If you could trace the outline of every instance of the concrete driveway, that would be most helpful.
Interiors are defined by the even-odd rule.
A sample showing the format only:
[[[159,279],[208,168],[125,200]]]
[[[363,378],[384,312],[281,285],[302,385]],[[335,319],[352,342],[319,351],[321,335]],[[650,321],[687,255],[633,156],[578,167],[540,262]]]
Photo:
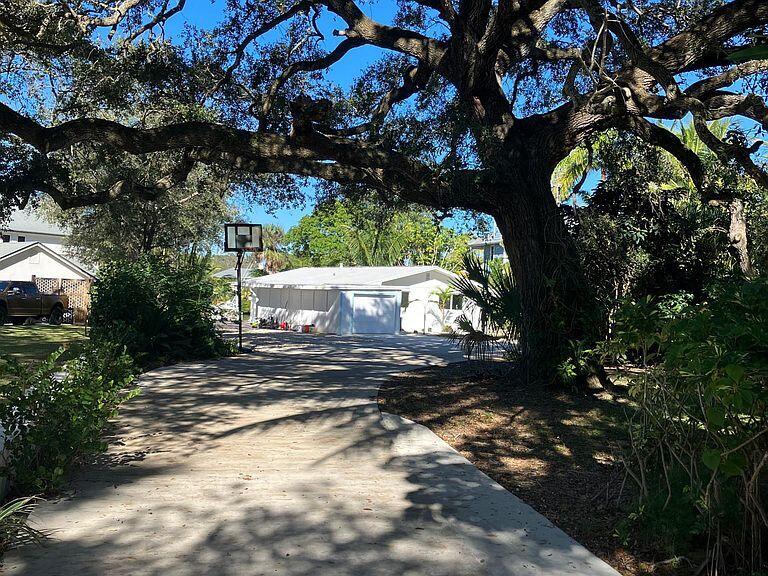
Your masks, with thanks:
[[[143,394],[129,403],[122,412],[119,431],[109,453],[77,474],[70,497],[39,507],[36,526],[56,531],[48,547],[23,549],[7,556],[4,572],[11,575],[46,576],[195,575],[386,576],[553,575],[612,576],[618,574],[466,461],[425,428],[378,411],[375,396],[382,379],[398,371],[459,358],[442,339],[425,337],[349,338],[292,334],[250,336],[256,353],[215,362],[166,367],[142,377]]]

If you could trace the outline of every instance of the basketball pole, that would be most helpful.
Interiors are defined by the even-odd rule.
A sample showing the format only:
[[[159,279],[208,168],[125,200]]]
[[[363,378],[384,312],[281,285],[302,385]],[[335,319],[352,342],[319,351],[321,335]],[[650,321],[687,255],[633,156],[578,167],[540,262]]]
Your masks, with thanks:
[[[243,344],[242,321],[242,301],[241,278],[241,270],[244,252],[243,250],[238,250],[237,255],[237,286],[238,308],[238,321],[239,343],[238,348],[240,353],[244,353]]]

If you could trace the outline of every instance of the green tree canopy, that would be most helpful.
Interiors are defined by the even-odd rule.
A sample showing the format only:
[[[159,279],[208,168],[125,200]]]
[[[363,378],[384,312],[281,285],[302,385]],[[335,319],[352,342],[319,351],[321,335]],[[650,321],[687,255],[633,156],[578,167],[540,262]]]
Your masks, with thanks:
[[[234,210],[227,204],[228,186],[212,170],[199,166],[183,183],[155,199],[139,200],[121,197],[109,203],[63,211],[54,205],[44,204],[44,210],[49,218],[56,220],[69,230],[68,244],[81,259],[92,264],[100,264],[111,260],[132,259],[158,251],[173,252],[195,251],[210,252],[215,245],[220,244],[223,223],[234,216]],[[135,171],[147,175],[157,169],[154,165],[134,167]],[[123,165],[120,169],[125,172],[130,166]]]
[[[302,218],[299,223],[288,231],[284,240],[294,255],[307,265],[316,266],[357,265],[366,266],[389,265],[438,265],[453,270],[460,269],[463,256],[468,249],[468,236],[441,224],[427,211],[417,209],[401,210],[391,210],[372,202],[334,200],[320,205],[310,214]]]
[[[550,190],[551,173],[564,157],[609,129],[623,130],[674,155],[684,165],[705,202],[714,199],[710,176],[700,158],[677,136],[654,122],[692,116],[697,136],[725,163],[733,162],[756,182],[768,188],[768,176],[756,157],[755,131],[768,128],[766,59],[763,48],[768,16],[766,0],[644,0],[622,3],[605,0],[408,0],[362,4],[353,0],[228,0],[221,20],[173,34],[166,33],[185,8],[185,0],[74,0],[7,0],[0,5],[0,56],[5,74],[0,82],[1,194],[10,204],[25,204],[34,194],[50,194],[63,208],[106,203],[122,195],[152,200],[185,180],[196,164],[214,165],[264,200],[279,204],[300,199],[307,177],[372,189],[385,198],[417,203],[439,210],[468,209],[493,215],[502,234],[523,304],[521,335],[524,362],[535,369],[555,364],[573,339],[594,339],[592,319],[595,306],[577,251]],[[82,184],[84,170],[72,170],[71,157],[93,157],[93,171],[106,156],[116,162],[130,156],[144,160],[156,154],[166,156],[170,170],[143,180],[116,171],[95,190]],[[360,68],[353,84],[330,82],[324,71],[363,52],[376,57],[372,66]],[[720,139],[706,122],[730,116],[744,117],[747,129]]]

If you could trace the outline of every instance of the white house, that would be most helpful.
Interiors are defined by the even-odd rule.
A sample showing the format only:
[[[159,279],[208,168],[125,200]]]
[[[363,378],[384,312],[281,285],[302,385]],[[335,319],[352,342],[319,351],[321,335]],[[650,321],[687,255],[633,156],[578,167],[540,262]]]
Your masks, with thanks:
[[[67,235],[66,230],[41,218],[30,208],[23,210],[19,210],[13,213],[9,221],[0,231],[0,240],[4,243],[31,243],[40,242],[56,252],[61,253],[65,252],[65,246]]]
[[[507,261],[508,257],[503,245],[503,241],[499,233],[487,237],[475,239],[469,242],[469,246],[472,251],[481,261],[486,262],[499,259]]]
[[[0,280],[34,281],[40,291],[47,293],[66,294],[69,299],[73,322],[80,323],[86,321],[90,305],[90,289],[96,278],[94,273],[81,264],[67,256],[66,251],[58,252],[48,244],[37,242],[25,242],[11,241],[0,243]]]
[[[42,243],[38,242],[9,242],[0,244],[0,280],[10,280],[29,281],[38,279],[75,280],[91,281],[95,280],[95,276],[82,265]]]
[[[442,332],[445,325],[451,325],[462,312],[463,303],[460,295],[453,295],[445,308],[441,308],[436,292],[449,286],[455,274],[436,266],[393,266],[389,267],[353,267],[301,268],[243,281],[251,290],[251,321],[273,318],[276,322],[287,322],[291,327],[313,325],[318,332],[342,334],[395,334],[401,332]]]

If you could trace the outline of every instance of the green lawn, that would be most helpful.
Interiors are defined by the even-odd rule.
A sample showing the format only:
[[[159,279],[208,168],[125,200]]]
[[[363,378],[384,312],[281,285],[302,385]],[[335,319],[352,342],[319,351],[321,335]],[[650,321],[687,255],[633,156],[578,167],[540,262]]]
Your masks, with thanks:
[[[84,327],[71,325],[51,326],[44,324],[38,324],[29,326],[0,326],[0,357],[10,355],[21,361],[27,362],[43,359],[63,345],[68,349],[63,358],[70,358],[77,354],[87,340]]]

